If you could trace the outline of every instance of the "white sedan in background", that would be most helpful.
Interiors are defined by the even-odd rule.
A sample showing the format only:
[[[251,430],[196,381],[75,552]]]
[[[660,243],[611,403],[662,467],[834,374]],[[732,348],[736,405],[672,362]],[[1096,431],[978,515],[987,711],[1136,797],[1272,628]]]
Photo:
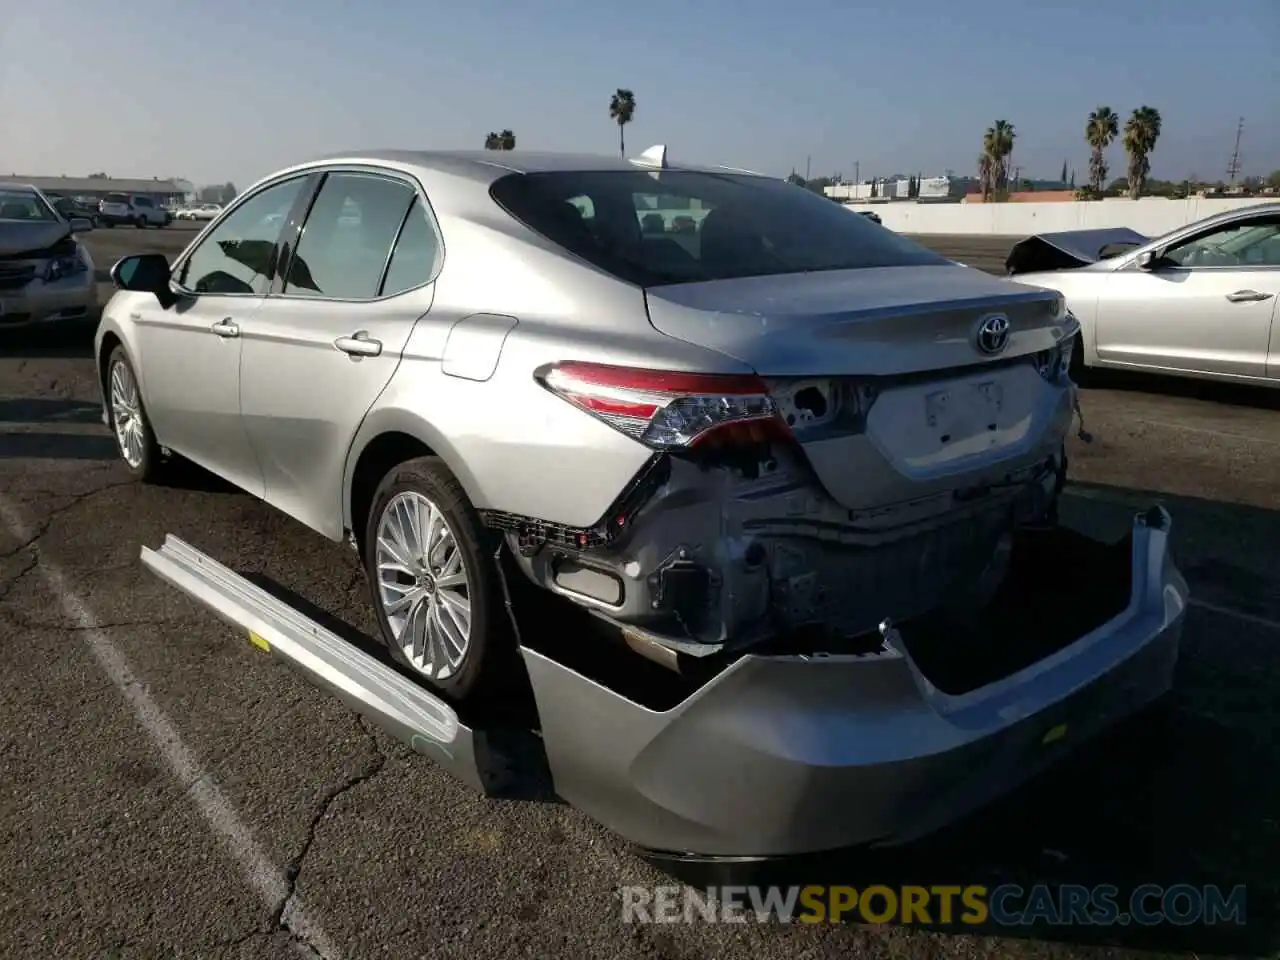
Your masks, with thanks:
[[[1110,368],[1280,387],[1280,311],[1280,202],[1271,202],[1225,212],[1187,225],[1154,240],[1123,228],[1041,234],[1014,245],[1005,266],[1017,281],[1062,292],[1082,328],[1072,358],[1072,377],[1078,381],[1092,368]]]
[[[222,205],[215,203],[204,203],[197,205],[183,208],[177,215],[177,219],[186,220],[201,220],[206,221],[214,219],[222,212]]]

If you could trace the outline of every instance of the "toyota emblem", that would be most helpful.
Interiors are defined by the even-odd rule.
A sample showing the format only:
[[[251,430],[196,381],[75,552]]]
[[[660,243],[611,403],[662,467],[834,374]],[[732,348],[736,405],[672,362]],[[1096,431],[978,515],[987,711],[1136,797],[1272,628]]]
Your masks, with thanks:
[[[1005,314],[991,314],[982,318],[978,324],[975,339],[976,346],[979,351],[988,355],[996,355],[1005,349],[1008,343],[1010,330],[1010,320]]]

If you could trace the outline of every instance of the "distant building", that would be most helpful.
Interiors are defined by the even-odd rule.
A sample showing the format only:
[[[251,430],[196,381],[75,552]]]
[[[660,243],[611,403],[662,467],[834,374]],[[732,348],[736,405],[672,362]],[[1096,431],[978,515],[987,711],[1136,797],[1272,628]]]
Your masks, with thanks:
[[[962,198],[973,192],[980,192],[980,186],[976,178],[948,176],[925,177],[920,180],[919,191],[919,200],[954,200]]]
[[[911,178],[894,177],[877,179],[871,182],[834,184],[823,189],[826,195],[834,199],[850,201],[876,199],[888,201],[910,199]],[[922,177],[919,181],[917,199],[922,202],[957,202],[970,193],[980,192],[976,179],[967,177],[943,176],[939,177]]]
[[[149,197],[158,205],[165,206],[183,202],[188,192],[172,180],[155,178],[147,179],[30,176],[13,174],[0,177],[0,185],[30,184],[47,193],[52,193],[94,201],[101,200],[106,194],[116,192]]]

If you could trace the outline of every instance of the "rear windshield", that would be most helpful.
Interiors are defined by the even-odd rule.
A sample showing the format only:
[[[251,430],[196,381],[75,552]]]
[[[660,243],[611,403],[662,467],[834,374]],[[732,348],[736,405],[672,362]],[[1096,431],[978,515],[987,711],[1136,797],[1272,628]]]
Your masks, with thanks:
[[[104,198],[105,202],[112,203],[118,203],[125,204],[129,203],[129,197],[127,194],[119,193],[107,193]]]
[[[565,249],[620,279],[646,287],[745,277],[878,267],[948,264],[947,259],[860,216],[833,201],[787,182],[757,176],[684,171],[636,171],[544,172],[504,176],[491,186],[492,198],[516,219]]]

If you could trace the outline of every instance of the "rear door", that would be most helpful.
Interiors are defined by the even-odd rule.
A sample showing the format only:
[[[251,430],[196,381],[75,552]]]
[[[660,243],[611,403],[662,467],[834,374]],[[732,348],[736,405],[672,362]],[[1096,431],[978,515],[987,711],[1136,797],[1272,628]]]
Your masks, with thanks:
[[[264,473],[266,501],[335,540],[342,535],[341,485],[349,443],[369,409],[394,374],[416,321],[429,310],[442,248],[434,219],[419,186],[394,172],[361,168],[329,170],[301,226],[291,225],[297,236],[295,249],[253,322],[245,326],[240,395],[245,426]]]
[[[1098,356],[1105,363],[1220,376],[1260,378],[1268,374],[1274,306],[1280,291],[1280,215],[1240,218],[1200,232],[1169,247],[1160,262],[1148,271],[1129,265],[1104,279],[1096,315]]]

